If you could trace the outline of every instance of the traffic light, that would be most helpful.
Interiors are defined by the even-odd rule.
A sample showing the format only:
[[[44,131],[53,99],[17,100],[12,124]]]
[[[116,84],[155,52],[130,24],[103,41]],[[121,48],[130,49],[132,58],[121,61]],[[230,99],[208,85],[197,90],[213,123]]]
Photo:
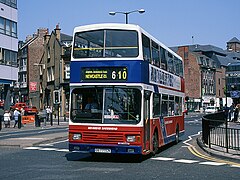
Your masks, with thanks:
[[[59,104],[60,102],[60,91],[58,90],[54,90],[53,93],[53,100],[54,104]]]

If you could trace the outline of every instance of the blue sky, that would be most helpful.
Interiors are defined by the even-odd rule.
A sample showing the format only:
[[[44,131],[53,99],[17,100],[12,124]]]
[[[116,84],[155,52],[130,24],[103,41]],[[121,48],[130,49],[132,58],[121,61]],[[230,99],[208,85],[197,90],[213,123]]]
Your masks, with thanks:
[[[18,0],[18,34],[19,40],[25,40],[26,36],[34,33],[38,28],[45,27],[52,31],[58,22],[63,33],[71,35],[75,26],[97,23],[125,23],[125,15],[119,13],[112,17],[108,13],[111,11],[121,11],[125,12],[144,8],[145,14],[133,13],[129,15],[129,23],[141,25],[140,26],[167,46],[173,46],[195,44],[207,45],[208,44],[214,45],[224,49],[226,48],[226,42],[236,36],[240,41],[240,25],[239,21],[240,15],[240,0],[91,0],[87,1],[81,0]]]

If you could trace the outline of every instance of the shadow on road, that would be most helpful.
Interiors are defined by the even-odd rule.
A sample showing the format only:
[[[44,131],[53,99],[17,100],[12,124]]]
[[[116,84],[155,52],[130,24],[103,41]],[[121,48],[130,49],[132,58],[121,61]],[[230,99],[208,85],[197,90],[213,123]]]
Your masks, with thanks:
[[[151,157],[151,155],[144,156],[140,155],[126,155],[108,154],[98,154],[92,153],[94,154],[89,153],[85,153],[73,152],[65,155],[68,161],[81,161],[98,162],[107,162],[124,163],[140,163],[145,160]]]

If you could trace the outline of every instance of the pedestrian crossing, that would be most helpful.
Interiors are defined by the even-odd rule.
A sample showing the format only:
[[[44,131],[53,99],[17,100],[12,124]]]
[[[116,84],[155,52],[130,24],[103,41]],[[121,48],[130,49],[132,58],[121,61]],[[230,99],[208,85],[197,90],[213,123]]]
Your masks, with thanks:
[[[213,166],[221,166],[226,165],[232,167],[240,168],[240,164],[230,165],[226,163],[221,162],[207,161],[189,160],[191,159],[179,159],[167,157],[155,157],[151,158],[152,160],[161,161],[168,161],[177,163],[192,164],[206,165]]]
[[[153,157],[149,159],[156,161],[161,161],[166,162],[166,161],[175,163],[190,164],[195,164],[211,166],[224,166],[224,165],[236,168],[240,168],[240,164],[229,164],[222,162],[206,161],[202,161],[187,159],[178,159],[170,157],[164,157],[158,156],[160,157]],[[23,149],[27,150],[31,150],[48,151],[63,152],[67,153],[70,151],[67,149],[56,148],[50,147],[42,147],[38,146],[40,147],[26,147]]]
[[[44,147],[26,147],[22,149],[29,150],[34,150],[45,151],[49,151],[64,152],[69,152],[69,150],[67,149],[54,148]]]

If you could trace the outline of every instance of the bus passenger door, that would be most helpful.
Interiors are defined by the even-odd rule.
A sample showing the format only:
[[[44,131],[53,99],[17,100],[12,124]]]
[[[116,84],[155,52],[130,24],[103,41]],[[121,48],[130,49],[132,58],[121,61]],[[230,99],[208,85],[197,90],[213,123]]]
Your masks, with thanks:
[[[150,150],[150,100],[151,92],[149,91],[144,91],[144,150]]]

